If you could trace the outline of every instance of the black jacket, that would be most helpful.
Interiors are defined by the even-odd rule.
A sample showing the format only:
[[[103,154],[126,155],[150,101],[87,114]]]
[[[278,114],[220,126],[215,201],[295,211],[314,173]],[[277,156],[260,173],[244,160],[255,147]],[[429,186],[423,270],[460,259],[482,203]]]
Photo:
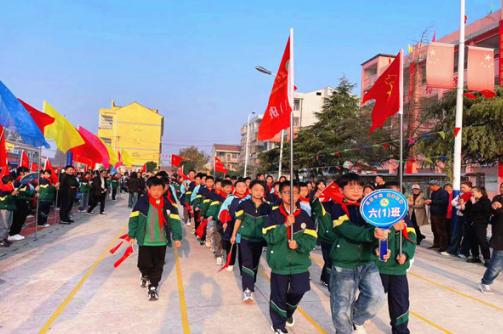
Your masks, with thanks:
[[[128,187],[128,192],[131,193],[136,193],[140,192],[140,179],[138,178],[129,178],[127,183]]]
[[[492,227],[492,236],[490,242],[490,246],[495,250],[503,250],[503,208],[501,208],[496,210],[492,209],[493,216],[491,221]],[[492,202],[500,202],[503,206],[503,195],[498,195],[494,197]]]
[[[78,189],[79,189],[79,183],[74,175],[71,175],[65,174],[63,179],[61,183],[61,192],[62,196],[69,196],[73,198],[76,194]]]
[[[105,193],[106,193],[106,178],[104,178],[104,188],[102,188],[101,181],[101,177],[99,176],[95,176],[92,181],[91,186],[91,194],[95,196],[100,196]]]
[[[449,194],[443,189],[438,189],[437,191],[433,191],[430,196],[431,201],[432,201],[430,205],[430,211],[431,215],[441,215],[445,216],[446,215],[449,202]]]
[[[483,196],[483,197],[473,204],[470,210],[470,219],[473,224],[477,224],[486,225],[488,224],[492,213],[491,203],[487,196]]]

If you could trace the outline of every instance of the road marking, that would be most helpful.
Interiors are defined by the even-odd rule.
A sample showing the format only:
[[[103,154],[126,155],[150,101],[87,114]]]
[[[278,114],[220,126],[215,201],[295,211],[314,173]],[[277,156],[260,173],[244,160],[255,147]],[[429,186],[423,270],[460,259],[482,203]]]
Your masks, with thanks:
[[[415,278],[419,279],[446,290],[465,298],[472,300],[484,305],[495,309],[501,312],[503,312],[503,307],[498,306],[491,303],[475,297],[462,292],[458,290],[442,284],[438,283],[423,276],[409,271],[409,275],[413,276]]]
[[[110,248],[116,243],[118,239],[125,232],[124,228],[117,237],[112,240],[107,248],[100,254],[98,258],[87,270],[84,275],[63,301],[57,308],[44,325],[40,330],[38,334],[43,334],[48,332],[50,328],[55,321],[61,314],[66,308],[84,284],[94,272],[100,263],[104,260],[108,253]]]
[[[190,334],[190,329],[187,311],[186,299],[185,298],[183,283],[182,277],[181,266],[177,249],[174,246],[175,261],[177,280],[178,292],[179,296],[180,312],[181,313],[183,333],[186,334]]]
[[[297,309],[300,314],[316,329],[318,333],[325,334],[330,333],[326,330],[317,322],[300,306],[298,306]],[[260,274],[267,280],[270,281],[270,278],[264,270],[264,267],[261,265],[259,265],[259,269]]]
[[[409,310],[409,314],[416,318],[423,321],[433,327],[440,330],[441,331],[446,334],[450,334],[454,333],[444,328],[438,324],[419,314],[415,312]],[[320,260],[318,254],[316,254],[318,256],[311,256],[312,261],[321,268],[323,268],[323,265]],[[316,255],[315,254],[311,254],[314,255]],[[411,274],[410,271],[409,274]]]

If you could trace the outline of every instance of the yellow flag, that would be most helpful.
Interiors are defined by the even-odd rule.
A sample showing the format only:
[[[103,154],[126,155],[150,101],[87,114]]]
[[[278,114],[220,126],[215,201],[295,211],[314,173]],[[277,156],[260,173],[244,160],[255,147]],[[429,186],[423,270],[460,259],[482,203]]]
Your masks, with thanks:
[[[125,166],[130,167],[133,165],[133,160],[129,152],[124,150],[121,150],[121,155],[122,161]]]
[[[409,43],[408,48],[408,53],[411,54],[413,53],[413,48]]]
[[[103,142],[100,137],[100,139],[105,146],[107,150],[109,157],[109,162],[111,166],[115,166],[115,164],[119,161],[117,152],[109,145]]]
[[[55,119],[53,123],[45,127],[44,135],[46,139],[53,140],[59,150],[65,153],[72,148],[85,144],[84,140],[82,138],[79,133],[67,119],[56,111],[47,101],[43,101],[43,111]]]

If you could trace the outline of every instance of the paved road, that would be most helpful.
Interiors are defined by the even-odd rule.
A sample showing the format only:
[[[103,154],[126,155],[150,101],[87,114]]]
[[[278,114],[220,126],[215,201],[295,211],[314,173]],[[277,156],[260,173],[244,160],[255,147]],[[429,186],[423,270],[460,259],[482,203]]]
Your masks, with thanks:
[[[139,287],[135,255],[117,269],[112,268],[117,257],[107,252],[125,230],[129,213],[125,200],[120,200],[108,209],[106,216],[76,215],[78,222],[69,226],[55,225],[41,231],[36,242],[31,236],[7,250],[0,250],[0,333],[132,333],[136,332],[149,333],[269,333],[268,295],[269,291],[267,264],[263,260],[258,280],[255,306],[241,304],[239,273],[217,272],[218,267],[207,249],[198,245],[192,236],[188,235],[177,257],[171,248],[168,252],[160,293],[160,301],[148,302],[145,290]],[[503,333],[503,277],[494,284],[495,295],[483,295],[475,289],[484,270],[482,266],[468,264],[451,257],[445,257],[420,247],[409,278],[411,293],[411,319],[410,326],[412,333]],[[311,290],[302,301],[293,333],[334,333],[330,313],[328,292],[317,283],[320,274],[321,254],[315,252],[311,269],[312,279]],[[366,325],[368,333],[389,333],[387,308],[383,307],[378,317]]]

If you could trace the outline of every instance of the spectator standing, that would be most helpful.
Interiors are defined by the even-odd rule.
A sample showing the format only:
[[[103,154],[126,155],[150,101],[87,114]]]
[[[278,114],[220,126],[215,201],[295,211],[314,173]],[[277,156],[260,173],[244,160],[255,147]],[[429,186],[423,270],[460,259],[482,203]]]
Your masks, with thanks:
[[[415,230],[417,239],[416,241],[418,246],[424,238],[425,240],[425,236],[421,233],[420,226],[429,224],[429,222],[426,210],[425,201],[421,188],[417,183],[412,186],[412,194],[408,197],[409,211],[409,217]]]
[[[449,244],[448,253],[454,256],[458,256],[463,258],[467,258],[469,254],[469,250],[471,246],[467,247],[468,241],[470,240],[463,240],[463,236],[467,228],[467,224],[469,220],[466,210],[465,203],[470,202],[471,197],[472,185],[471,181],[465,181],[461,183],[461,193],[452,200],[452,204],[456,211],[457,219],[451,222],[451,237]],[[463,247],[465,251],[462,251]],[[462,246],[462,241],[464,245]]]
[[[430,206],[430,217],[432,229],[434,237],[433,244],[431,249],[437,249],[441,253],[447,251],[448,243],[448,236],[445,219],[448,206],[449,194],[445,190],[441,188],[439,182],[433,179],[430,183],[430,191],[431,189],[430,199],[426,200],[425,204]]]
[[[64,176],[61,182],[60,191],[61,195],[60,214],[60,224],[69,224],[74,222],[71,218],[70,214],[74,203],[79,184],[75,176],[75,170],[73,166],[69,165],[65,168]]]
[[[472,193],[472,207],[470,213],[470,219],[473,226],[473,230],[475,234],[476,244],[480,247],[484,260],[484,264],[488,267],[490,258],[490,251],[487,236],[487,229],[492,212],[491,203],[484,188],[482,187],[474,187]],[[481,259],[473,257],[475,258],[469,260],[468,262],[478,263]]]
[[[88,213],[91,214],[95,207],[100,203],[100,214],[104,214],[105,207],[105,203],[107,191],[107,170],[103,170],[98,172],[96,176],[93,178],[91,188],[91,200],[90,205],[88,209]]]

